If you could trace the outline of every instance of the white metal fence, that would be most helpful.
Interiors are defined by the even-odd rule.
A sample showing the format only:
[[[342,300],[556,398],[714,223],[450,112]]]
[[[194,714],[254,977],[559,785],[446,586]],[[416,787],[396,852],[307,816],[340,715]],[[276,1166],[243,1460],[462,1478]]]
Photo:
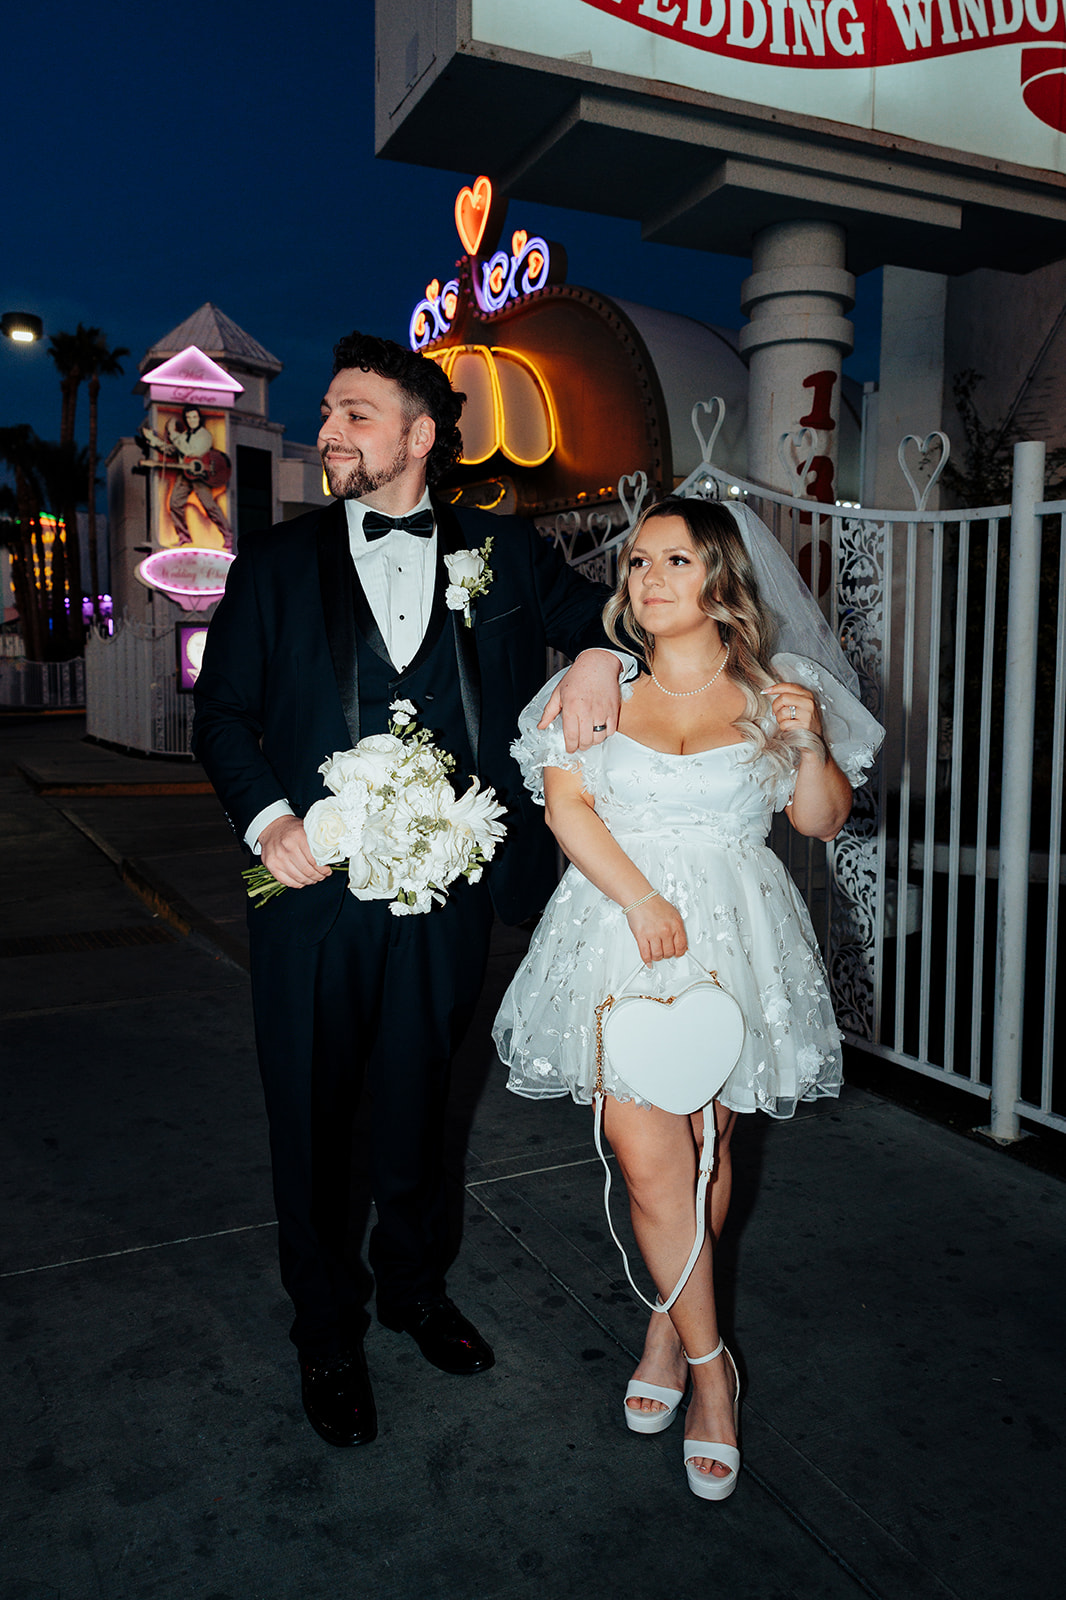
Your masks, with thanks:
[[[989,1100],[994,1135],[1015,1138],[1021,1117],[1066,1130],[1066,1069],[1055,1075],[1055,1042],[1062,1035],[1063,991],[1056,974],[1065,875],[1063,856],[1063,758],[1066,741],[1066,502],[1043,502],[1043,445],[1017,446],[1012,505],[942,513],[823,506],[746,484],[704,463],[677,491],[723,498],[742,493],[774,530],[808,576],[860,677],[864,701],[888,728],[886,744],[845,829],[829,849],[782,826],[774,838],[808,901],[826,953],[837,1014],[847,1040],[858,1048]],[[620,534],[605,527],[582,547],[568,527],[558,530],[576,566],[611,581]],[[629,519],[634,521],[642,488],[632,484],[620,494]]]
[[[32,662],[4,650],[0,655],[0,707],[27,709],[81,708],[86,704],[85,662],[80,658],[64,662]]]
[[[113,636],[91,635],[86,644],[87,735],[111,743],[152,754],[187,755],[191,749],[192,695],[178,693],[175,627],[158,627],[126,619],[117,625]]]

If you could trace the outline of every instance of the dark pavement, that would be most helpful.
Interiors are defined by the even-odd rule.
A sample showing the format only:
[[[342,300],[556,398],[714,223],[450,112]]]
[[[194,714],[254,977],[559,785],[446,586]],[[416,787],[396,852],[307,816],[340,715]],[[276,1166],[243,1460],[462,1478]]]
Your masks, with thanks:
[[[120,756],[85,743],[79,718],[5,719],[0,726],[3,1135],[4,1532],[0,1600],[333,1600],[598,1600],[707,1594],[722,1600],[1001,1599],[1062,1594],[1066,1190],[1062,1181],[856,1087],[781,1124],[744,1118],[735,1140],[739,1178],[719,1270],[727,1331],[745,1379],[740,1486],[725,1504],[699,1502],[684,1487],[680,1425],[652,1438],[626,1432],[620,1406],[644,1324],[606,1230],[589,1114],[565,1101],[536,1105],[506,1095],[487,1029],[524,940],[499,929],[480,1015],[460,1061],[460,1096],[475,1110],[466,1167],[466,1234],[450,1289],[497,1348],[493,1372],[460,1380],[425,1365],[410,1339],[373,1327],[367,1343],[382,1424],[377,1443],[347,1452],[323,1444],[304,1420],[277,1272],[265,1127],[252,1044],[240,853],[196,766]]]

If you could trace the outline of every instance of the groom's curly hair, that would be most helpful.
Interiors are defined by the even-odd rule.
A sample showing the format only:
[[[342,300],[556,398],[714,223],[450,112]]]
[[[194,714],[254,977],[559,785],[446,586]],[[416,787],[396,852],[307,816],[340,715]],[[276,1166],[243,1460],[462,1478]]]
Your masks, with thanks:
[[[437,363],[392,341],[354,330],[334,346],[333,377],[344,370],[355,369],[373,373],[396,382],[402,392],[405,423],[410,426],[418,416],[429,415],[435,426],[435,441],[426,461],[428,484],[433,486],[458,465],[462,454],[462,438],[458,423],[467,396],[454,390],[448,378]]]

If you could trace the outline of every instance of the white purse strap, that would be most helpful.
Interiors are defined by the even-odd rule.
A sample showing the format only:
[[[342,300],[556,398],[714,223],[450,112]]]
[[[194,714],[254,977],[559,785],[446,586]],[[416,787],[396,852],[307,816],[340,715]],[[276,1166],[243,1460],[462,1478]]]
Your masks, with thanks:
[[[598,1090],[594,1096],[594,1138],[597,1151],[605,1169],[604,1206],[611,1234],[622,1257],[627,1277],[638,1298],[654,1312],[665,1313],[672,1307],[688,1280],[702,1249],[706,1234],[705,1201],[712,1169],[716,1142],[716,1130],[713,1107],[704,1108],[704,1134],[695,1202],[696,1216],[696,1233],[693,1246],[681,1276],[668,1297],[653,1303],[645,1297],[633,1279],[627,1252],[615,1229],[610,1208],[611,1170],[603,1149],[601,1135],[605,1096],[604,1091]]]
[[[680,1295],[702,1250],[706,1235],[706,1195],[712,1171],[716,1142],[716,1127],[712,1101],[703,1111],[704,1131],[695,1200],[695,1241],[683,1271],[669,1296],[652,1302],[645,1297],[633,1279],[627,1252],[615,1229],[610,1208],[611,1170],[602,1145],[602,1128],[606,1093],[603,1081],[603,1019],[618,999],[622,998],[647,965],[641,961],[624,982],[617,995],[610,995],[595,1009],[597,1042],[596,1079],[594,1094],[594,1138],[596,1149],[605,1170],[604,1205],[610,1231],[622,1257],[628,1281],[640,1300],[653,1312],[667,1313]],[[717,975],[702,966],[690,952],[685,952],[696,966],[717,984]]]

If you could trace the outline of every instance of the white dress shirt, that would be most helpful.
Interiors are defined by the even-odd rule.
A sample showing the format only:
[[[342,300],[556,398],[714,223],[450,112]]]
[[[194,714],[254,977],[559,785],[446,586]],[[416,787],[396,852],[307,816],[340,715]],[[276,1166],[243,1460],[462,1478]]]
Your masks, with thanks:
[[[407,668],[420,648],[428,626],[434,595],[438,541],[436,527],[428,538],[398,528],[373,541],[366,541],[362,525],[368,506],[357,500],[346,500],[345,505],[351,553],[361,583],[389,655],[400,674]],[[431,507],[428,489],[406,515]]]

